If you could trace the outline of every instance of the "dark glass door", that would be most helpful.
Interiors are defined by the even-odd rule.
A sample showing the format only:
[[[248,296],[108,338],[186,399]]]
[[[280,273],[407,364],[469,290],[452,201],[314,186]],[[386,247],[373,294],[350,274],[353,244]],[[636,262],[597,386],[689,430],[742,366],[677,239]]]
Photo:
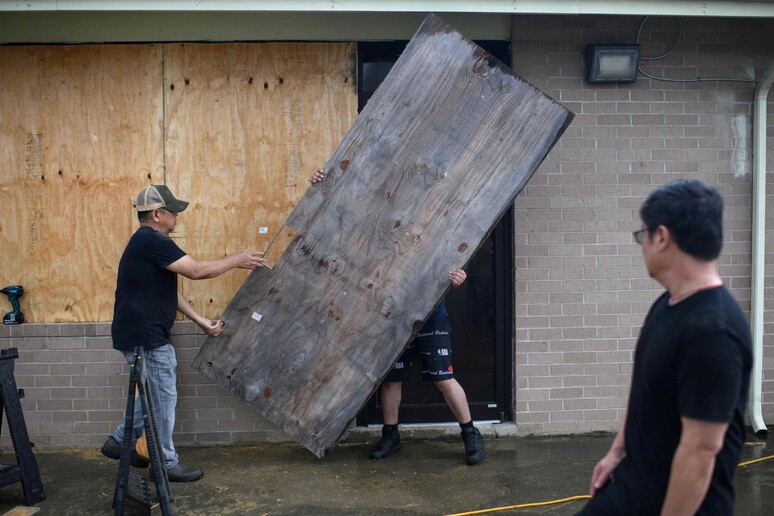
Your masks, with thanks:
[[[455,376],[466,393],[474,420],[510,420],[512,369],[511,351],[513,308],[512,208],[504,215],[466,268],[468,278],[464,284],[447,295],[446,302],[452,327],[453,361]],[[404,383],[400,417],[400,423],[454,422],[454,418],[437,388],[430,382],[421,382],[421,359],[416,355],[411,380]],[[361,111],[406,46],[406,41],[380,43],[359,43],[358,48],[358,102]],[[357,418],[358,425],[382,424],[381,409],[377,392],[368,402]],[[507,41],[481,41],[477,43],[505,64],[510,65],[510,53]]]

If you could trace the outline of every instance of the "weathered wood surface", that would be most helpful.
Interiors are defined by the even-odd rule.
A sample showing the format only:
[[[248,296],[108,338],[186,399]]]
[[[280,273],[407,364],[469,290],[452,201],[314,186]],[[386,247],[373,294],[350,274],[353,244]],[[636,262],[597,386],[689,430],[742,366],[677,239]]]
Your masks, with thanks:
[[[571,113],[521,79],[435,16],[430,14],[326,166],[326,180],[310,188],[286,221],[297,234],[274,268],[253,271],[225,312],[226,327],[223,336],[207,339],[193,366],[259,411],[318,456],[323,456],[337,441],[449,286],[448,270],[465,265],[573,118]]]

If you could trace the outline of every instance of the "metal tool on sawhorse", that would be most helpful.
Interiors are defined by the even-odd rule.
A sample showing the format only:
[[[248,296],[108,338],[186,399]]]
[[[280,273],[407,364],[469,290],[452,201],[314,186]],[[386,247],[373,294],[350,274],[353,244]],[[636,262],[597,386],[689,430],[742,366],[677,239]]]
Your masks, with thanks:
[[[17,348],[0,349],[0,423],[4,411],[16,455],[16,464],[0,464],[0,487],[21,481],[26,505],[31,506],[46,499],[43,488],[37,463],[31,449],[34,445],[30,442],[20,402],[20,398],[24,396],[23,390],[17,389],[14,374],[14,359],[19,357]]]
[[[113,502],[116,516],[123,516],[127,499],[140,503],[144,508],[144,514],[150,516],[152,504],[146,477],[130,468],[135,403],[138,399],[141,403],[151,471],[156,485],[156,493],[163,516],[172,515],[171,505],[172,499],[167,472],[163,465],[163,451],[158,435],[152,400],[149,391],[150,382],[144,369],[144,349],[139,346],[134,349],[134,362],[130,365],[131,369],[124,428],[124,434]]]

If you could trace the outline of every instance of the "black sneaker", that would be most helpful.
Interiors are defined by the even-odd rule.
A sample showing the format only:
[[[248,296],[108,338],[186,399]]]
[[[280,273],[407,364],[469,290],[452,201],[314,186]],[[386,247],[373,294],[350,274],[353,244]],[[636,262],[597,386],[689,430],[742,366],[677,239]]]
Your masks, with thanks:
[[[121,449],[121,445],[116,441],[114,437],[110,436],[103,445],[101,452],[106,457],[116,460],[120,460]],[[140,468],[147,468],[149,465],[149,460],[136,452],[136,450],[132,450],[130,462],[133,467]]]
[[[167,470],[167,474],[169,482],[191,482],[196,481],[202,478],[204,473],[202,469],[198,468],[189,467],[179,463],[177,465]],[[150,475],[151,482],[156,482],[154,470],[151,470]]]
[[[369,457],[373,459],[382,459],[386,458],[394,452],[401,449],[400,436],[398,430],[384,426],[382,429],[382,436],[381,438],[370,452]]]
[[[483,440],[478,429],[474,427],[462,429],[461,434],[465,447],[466,461],[467,465],[472,465],[481,461],[484,457],[485,453]]]

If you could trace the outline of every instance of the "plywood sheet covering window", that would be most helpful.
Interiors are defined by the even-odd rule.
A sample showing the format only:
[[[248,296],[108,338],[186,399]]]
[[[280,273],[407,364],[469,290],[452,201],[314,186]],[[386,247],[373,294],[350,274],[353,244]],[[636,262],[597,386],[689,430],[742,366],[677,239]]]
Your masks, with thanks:
[[[167,183],[175,194],[191,202],[188,210],[179,217],[177,231],[171,235],[183,249],[197,259],[213,259],[251,247],[264,251],[275,238],[267,257],[272,265],[291,240],[294,232],[282,228],[283,223],[309,186],[308,177],[324,164],[356,117],[355,45],[350,43],[232,43],[228,44],[171,44],[165,46],[165,143]],[[214,318],[223,311],[247,276],[246,271],[237,270],[207,282],[182,280],[182,292],[201,313]]]
[[[0,219],[0,284],[21,284],[26,291],[20,301],[26,320],[37,322],[107,321],[111,319],[117,267],[121,252],[135,225],[131,210],[131,196],[152,178],[161,180],[163,168],[162,142],[161,47],[153,45],[85,45],[77,46],[0,46],[0,204],[3,213]]]
[[[318,456],[323,456],[336,442],[449,287],[448,271],[465,265],[571,121],[573,114],[524,81],[437,17],[430,14],[325,166],[327,179],[309,190],[286,221],[298,234],[273,268],[253,271],[226,310],[226,331],[216,339],[207,338],[193,366],[259,411]]]
[[[279,231],[269,258],[275,261],[291,238],[280,226],[308,186],[306,179],[323,164],[356,116],[354,44],[247,44],[22,46],[0,47],[0,205],[3,209],[0,225],[0,285],[21,284],[26,290],[21,302],[26,319],[32,322],[91,322],[112,320],[116,272],[123,248],[138,224],[132,208],[133,196],[146,184],[166,182],[179,197],[191,201],[191,208],[180,217],[179,230],[172,236],[196,259],[211,259],[249,247],[264,249]],[[220,314],[246,276],[237,272],[206,282],[186,282],[181,287],[202,313],[213,318]]]

